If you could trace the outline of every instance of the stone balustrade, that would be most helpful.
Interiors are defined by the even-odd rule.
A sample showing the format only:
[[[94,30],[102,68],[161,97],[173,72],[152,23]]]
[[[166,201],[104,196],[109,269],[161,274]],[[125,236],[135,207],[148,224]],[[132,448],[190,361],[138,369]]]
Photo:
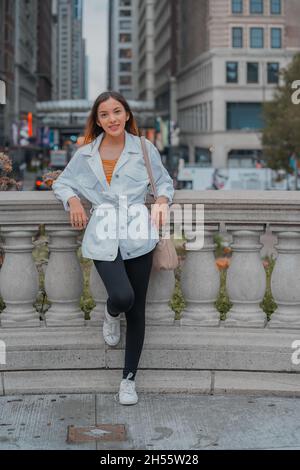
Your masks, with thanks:
[[[181,287],[186,304],[180,320],[174,321],[174,312],[169,305],[175,286],[175,272],[152,272],[147,297],[147,325],[157,325],[207,327],[276,328],[299,329],[300,323],[300,193],[293,191],[198,191],[182,190],[175,193],[173,208],[175,220],[173,228],[180,231],[180,214],[183,207],[188,215],[184,228],[186,254],[180,277]],[[90,320],[86,320],[79,301],[83,291],[83,275],[77,253],[82,233],[72,228],[69,222],[69,215],[51,192],[20,192],[10,191],[0,193],[0,227],[1,245],[5,254],[4,261],[0,271],[0,294],[6,306],[0,316],[0,328],[91,326],[102,324],[106,292],[101,280],[93,264],[90,273],[89,288],[96,305],[90,313]],[[220,274],[215,262],[214,249],[214,235],[224,230],[231,239],[232,258],[226,277],[226,287],[232,307],[227,314],[225,321],[220,322],[220,315],[215,306],[220,286]],[[49,259],[45,272],[45,290],[51,305],[43,319],[34,306],[39,289],[38,272],[32,256],[33,245],[32,238],[37,232],[40,224],[44,224],[49,243]],[[266,290],[266,276],[261,257],[262,244],[260,240],[267,230],[279,239],[276,245],[277,257],[271,280],[272,294],[278,307],[268,323],[265,313],[260,306]],[[197,225],[197,204],[204,205],[204,224]],[[88,201],[83,201],[86,209],[90,208]]]

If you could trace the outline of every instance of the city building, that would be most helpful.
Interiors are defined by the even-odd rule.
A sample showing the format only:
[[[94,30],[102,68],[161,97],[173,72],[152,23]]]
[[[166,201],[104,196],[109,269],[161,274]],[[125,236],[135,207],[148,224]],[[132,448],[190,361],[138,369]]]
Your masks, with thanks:
[[[138,99],[145,101],[154,102],[154,87],[155,89],[154,80],[154,0],[138,0],[135,15],[137,15],[137,27],[138,47],[136,60],[138,65]]]
[[[300,48],[300,2],[296,0],[223,0],[180,0],[179,14],[180,20],[179,71],[177,75],[177,98],[181,148],[186,161],[197,163],[202,166],[213,166],[217,168],[236,167],[253,167],[262,156],[261,151],[262,103],[272,99],[275,88],[279,80],[278,73],[280,69],[286,67]]]
[[[133,86],[133,31],[135,18],[133,5],[136,0],[109,0],[109,27],[108,50],[108,89],[118,91],[127,99],[137,99],[136,87]]]
[[[15,50],[14,46],[15,36],[15,24],[14,20],[15,0],[8,1],[0,0],[0,63],[0,80],[5,81],[6,95],[6,105],[0,105],[0,148],[9,145],[11,138],[11,126],[14,116],[14,56]]]
[[[59,100],[78,99],[85,99],[85,53],[84,42],[82,34],[82,0],[58,0],[57,7],[57,36],[56,45],[57,57],[52,60],[56,63],[58,80],[57,87],[58,91],[57,96]]]
[[[38,101],[50,101],[52,94],[52,75],[51,77],[52,64],[52,0],[45,0],[37,2],[38,10],[37,33],[37,80],[38,78],[37,87],[37,97]]]
[[[176,76],[178,69],[178,12],[179,0],[174,0],[171,2],[168,0],[155,0],[154,5],[154,78],[155,88],[154,92],[155,102],[155,108],[157,112],[163,119],[177,121],[176,90]]]

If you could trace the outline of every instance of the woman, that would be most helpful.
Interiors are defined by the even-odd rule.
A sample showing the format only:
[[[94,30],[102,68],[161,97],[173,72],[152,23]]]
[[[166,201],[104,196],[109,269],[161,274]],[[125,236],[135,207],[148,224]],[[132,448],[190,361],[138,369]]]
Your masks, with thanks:
[[[108,293],[108,297],[105,307],[103,329],[104,341],[111,346],[117,345],[120,339],[120,313],[125,313],[127,327],[126,334],[125,363],[119,391],[119,400],[121,404],[134,404],[139,401],[135,388],[135,377],[144,341],[146,295],[151,271],[153,251],[159,239],[158,231],[160,224],[164,225],[167,219],[169,206],[172,202],[174,191],[173,182],[163,165],[158,151],[154,145],[146,139],[146,145],[157,190],[158,196],[151,209],[151,216],[145,204],[148,187],[150,182],[144,160],[138,128],[129,105],[121,94],[110,91],[103,93],[96,99],[91,111],[86,128],[85,143],[75,154],[52,186],[55,196],[63,202],[65,210],[70,212],[71,226],[79,230],[87,226],[87,216],[79,197],[80,193],[92,203],[91,216],[82,241],[82,256],[92,259]]]

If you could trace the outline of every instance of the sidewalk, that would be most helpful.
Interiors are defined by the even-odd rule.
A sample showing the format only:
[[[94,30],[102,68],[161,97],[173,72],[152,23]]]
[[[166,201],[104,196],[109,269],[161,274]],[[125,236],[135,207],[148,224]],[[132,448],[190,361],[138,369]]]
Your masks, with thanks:
[[[166,450],[195,449],[300,449],[300,398],[262,397],[241,395],[229,396],[218,396],[175,394],[139,393],[139,404],[132,406],[121,406],[113,393],[97,394],[39,395],[8,396],[0,397],[0,449],[76,449],[111,450],[121,449]],[[102,424],[125,425],[125,439],[121,441],[100,441],[99,436],[107,435],[107,431],[95,429],[87,433],[87,437],[98,436],[98,441],[93,440],[79,443],[67,443],[68,426],[82,427]]]

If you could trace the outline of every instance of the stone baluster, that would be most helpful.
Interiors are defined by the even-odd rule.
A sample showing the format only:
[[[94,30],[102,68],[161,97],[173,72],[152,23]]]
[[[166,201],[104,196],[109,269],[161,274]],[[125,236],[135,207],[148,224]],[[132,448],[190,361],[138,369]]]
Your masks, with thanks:
[[[266,288],[266,274],[261,260],[260,251],[262,245],[259,241],[261,232],[263,234],[263,227],[256,227],[255,230],[238,230],[235,226],[227,228],[228,232],[232,232],[233,240],[231,247],[233,251],[231,262],[227,274],[226,281],[229,298],[233,305],[227,315],[224,325],[236,327],[264,327],[266,323],[266,315],[259,305],[263,299]]]
[[[201,231],[198,232],[186,231],[185,235],[188,240],[185,245],[186,253],[186,258],[182,269],[181,278],[181,286],[186,304],[186,308],[182,311],[180,325],[218,326],[220,321],[220,315],[215,306],[215,302],[217,299],[220,287],[220,277],[219,272],[216,266],[214,253],[215,247],[213,239],[213,232],[218,231],[218,225],[214,226],[207,226],[201,235]],[[193,241],[196,233],[197,239]]]
[[[279,253],[272,273],[271,282],[271,288],[273,297],[277,305],[277,308],[271,317],[268,327],[273,328],[300,328],[300,268],[300,233],[295,231],[279,231],[278,236],[278,243],[275,247]],[[279,230],[274,228],[273,231]]]
[[[166,325],[174,324],[175,313],[168,304],[170,303],[175,286],[175,276],[174,271],[156,271],[152,269],[149,282],[146,299],[146,325]]]
[[[0,271],[0,292],[6,306],[0,316],[2,327],[40,327],[40,322],[39,314],[33,305],[36,300],[39,288],[39,281],[38,272],[32,254],[33,246],[32,237],[38,230],[38,225],[30,226],[15,226],[10,225],[1,227],[1,235],[4,241],[3,247],[5,254],[4,261]]]
[[[63,225],[64,224],[55,226],[51,225],[46,225],[46,230],[49,237],[49,248],[50,254],[45,276],[45,289],[49,300],[52,304],[46,314],[46,322],[47,326],[71,326],[76,325],[81,326],[85,324],[84,315],[79,303],[83,290],[83,276],[79,260],[76,252],[79,245],[77,239],[78,231],[70,229],[69,224]]]

